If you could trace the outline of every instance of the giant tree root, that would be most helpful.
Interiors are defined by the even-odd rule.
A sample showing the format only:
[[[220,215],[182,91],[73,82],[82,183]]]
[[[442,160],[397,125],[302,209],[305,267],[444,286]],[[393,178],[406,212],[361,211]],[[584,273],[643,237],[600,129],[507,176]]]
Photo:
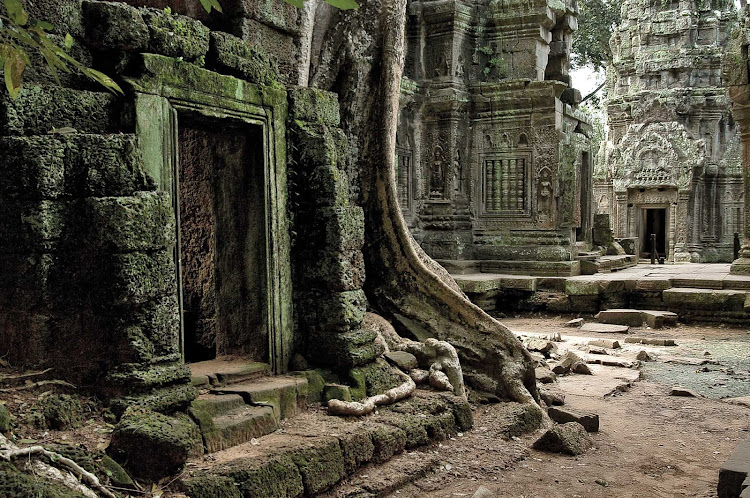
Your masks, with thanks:
[[[110,498],[116,498],[116,495],[103,486],[95,475],[85,470],[72,460],[63,456],[58,453],[50,451],[41,446],[33,446],[25,448],[18,448],[0,433],[0,460],[10,461],[20,459],[29,459],[33,457],[42,457],[53,464],[49,465],[36,461],[33,468],[52,480],[58,481],[66,486],[87,496],[97,496],[94,492],[86,486],[90,486],[103,496]],[[54,468],[58,467],[70,473],[68,476]],[[70,479],[71,474],[75,479]]]
[[[405,48],[406,0],[361,0],[359,11],[329,12],[326,23],[315,24],[326,32],[318,35],[312,85],[339,93],[342,123],[356,157],[351,158],[357,169],[362,205],[365,211],[366,243],[364,248],[367,276],[365,291],[372,307],[387,317],[402,315],[420,324],[437,339],[452,344],[458,352],[467,384],[500,397],[524,403],[538,402],[534,365],[529,353],[510,331],[469,301],[445,271],[441,269],[415,244],[402,215],[396,188],[395,145]]]
[[[339,400],[330,400],[328,403],[328,412],[330,415],[347,416],[364,416],[373,413],[377,406],[389,405],[410,397],[416,389],[416,384],[409,376],[398,370],[398,374],[404,378],[405,382],[399,386],[389,390],[385,393],[367,398],[364,402],[346,402]]]

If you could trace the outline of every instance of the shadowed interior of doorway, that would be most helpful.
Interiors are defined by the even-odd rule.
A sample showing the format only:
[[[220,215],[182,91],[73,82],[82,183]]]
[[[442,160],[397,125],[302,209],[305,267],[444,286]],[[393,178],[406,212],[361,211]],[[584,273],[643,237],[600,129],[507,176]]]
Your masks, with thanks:
[[[179,279],[182,302],[182,320],[185,360],[189,362],[200,361],[226,355],[242,355],[253,361],[267,362],[269,353],[266,303],[266,234],[262,127],[227,120],[210,119],[191,115],[181,115],[178,137],[179,159],[179,223],[181,274]]]

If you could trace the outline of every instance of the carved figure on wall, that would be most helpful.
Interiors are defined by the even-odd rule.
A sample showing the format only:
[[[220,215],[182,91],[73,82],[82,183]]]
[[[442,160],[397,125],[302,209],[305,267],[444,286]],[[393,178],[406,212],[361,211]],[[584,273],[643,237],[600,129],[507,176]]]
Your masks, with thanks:
[[[537,206],[538,220],[542,223],[548,222],[551,218],[551,211],[553,200],[553,180],[551,170],[545,166],[539,171]]]
[[[454,189],[457,194],[461,194],[464,190],[463,181],[463,167],[461,159],[461,152],[457,148],[456,152],[453,165],[454,185]]]
[[[435,143],[430,173],[430,197],[440,199],[444,198],[445,188],[445,172],[446,160],[445,151],[441,145]]]

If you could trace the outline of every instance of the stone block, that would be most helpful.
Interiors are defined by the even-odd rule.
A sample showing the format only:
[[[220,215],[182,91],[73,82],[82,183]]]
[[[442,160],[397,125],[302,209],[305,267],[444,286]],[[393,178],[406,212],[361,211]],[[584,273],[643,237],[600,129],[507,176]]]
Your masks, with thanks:
[[[225,0],[222,4],[225,16],[234,17],[250,18],[260,22],[266,25],[291,34],[299,34],[299,9],[285,2],[277,2],[273,0]]]
[[[592,440],[582,425],[576,422],[570,422],[560,425],[556,425],[534,443],[534,448],[543,451],[558,453],[563,453],[575,456],[583,454],[592,444]]]
[[[149,52],[182,59],[189,61],[195,61],[205,56],[209,49],[209,38],[210,30],[200,22],[185,16],[176,15],[153,9],[143,9],[142,16],[144,21],[148,28],[150,36],[148,47]]]
[[[7,310],[27,311],[32,310],[49,310],[51,303],[49,274],[54,270],[55,260],[54,256],[50,254],[0,254],[0,305]]]
[[[59,35],[64,35],[68,33],[75,37],[81,37],[83,34],[83,21],[81,5],[81,0],[22,0],[24,6],[29,14],[30,18],[35,19],[43,20],[50,23],[54,28],[50,31]]]
[[[591,346],[606,348],[611,349],[617,349],[621,348],[619,341],[610,339],[600,339],[591,341],[587,342]]]
[[[673,308],[688,310],[692,309],[706,311],[744,311],[744,305],[747,294],[745,291],[723,290],[695,289],[687,288],[672,288],[664,291],[662,295],[665,304]]]
[[[369,434],[363,429],[358,429],[357,431],[339,436],[338,437],[342,452],[346,474],[351,474],[363,465],[372,461],[375,447]]]
[[[629,330],[629,327],[625,325],[615,325],[605,324],[591,323],[587,323],[582,326],[580,330],[585,332],[602,333],[610,333],[627,334]]]
[[[324,288],[336,292],[354,291],[363,288],[366,276],[363,255],[360,250],[350,250],[352,251],[340,252],[324,251],[308,256],[310,263],[301,265],[301,277],[305,284],[313,288]]]
[[[24,85],[17,100],[11,100],[6,91],[0,94],[0,135],[45,135],[57,128],[74,127],[78,132],[97,133],[110,133],[120,131],[121,127],[128,124],[122,109],[122,103],[110,93],[85,91],[55,86],[47,87]]]
[[[0,193],[5,197],[29,199],[54,199],[64,194],[65,190],[65,145],[52,136],[40,136],[36,137],[0,137]]]
[[[120,463],[135,476],[154,481],[179,472],[189,457],[198,447],[202,448],[200,433],[196,424],[186,416],[178,418],[166,416],[143,408],[131,407],[124,414],[114,429],[107,453]],[[150,451],[143,452],[143,448],[149,448]]]
[[[263,47],[267,52],[278,64],[282,83],[286,85],[297,83],[297,63],[299,52],[293,35],[266,25],[256,20],[242,17],[230,18],[222,31],[226,31],[240,38],[253,45]]]
[[[548,414],[551,419],[556,422],[559,423],[577,422],[582,425],[587,432],[598,432],[599,428],[599,415],[595,414],[582,414],[566,408],[550,407],[548,410]]]
[[[307,171],[320,166],[333,166],[341,169],[345,169],[348,150],[348,145],[345,135],[340,129],[321,124],[301,121],[294,121],[289,125],[290,139],[294,145],[291,154],[297,167]]]
[[[413,354],[403,351],[391,351],[384,355],[389,362],[395,365],[403,371],[408,372],[419,367],[417,359]]]
[[[133,196],[119,197],[85,198],[84,217],[88,226],[92,245],[114,252],[145,251],[163,249],[171,247],[175,239],[174,211],[168,195],[163,192],[142,192]]]
[[[68,222],[67,213],[70,208],[69,202],[61,201],[44,200],[40,201],[13,201],[0,202],[0,219],[4,220],[0,227],[0,253],[50,252],[61,238]]]
[[[326,331],[329,327],[347,330],[360,325],[366,311],[366,296],[362,290],[333,293],[306,292],[300,294],[299,309],[300,318],[306,323]]]
[[[277,62],[268,55],[261,45],[252,45],[242,39],[224,32],[212,32],[210,36],[210,48],[207,60],[207,66],[212,69],[241,78],[252,83],[268,86],[274,86],[279,84],[279,72]]]
[[[327,384],[324,389],[323,395],[323,399],[324,403],[328,403],[328,401],[333,400],[339,400],[347,402],[351,402],[352,398],[349,386],[337,384]]]
[[[46,365],[50,357],[48,357],[53,335],[53,326],[50,316],[44,314],[26,311],[0,312],[0,348],[8,353],[6,360],[15,367],[30,368]]]
[[[135,52],[148,50],[150,34],[140,10],[118,2],[105,2],[84,0],[83,5],[87,42],[96,49],[107,50],[130,51]]]
[[[570,296],[597,296],[600,292],[600,286],[598,281],[592,280],[581,280],[567,279],[565,286],[565,292]]]
[[[643,325],[644,319],[641,312],[637,310],[627,309],[610,309],[608,310],[602,311],[595,316],[598,321],[604,324],[621,325],[636,327],[640,327]]]
[[[260,497],[283,496],[303,496],[305,490],[302,477],[296,464],[288,454],[283,454],[260,460],[240,459],[224,465],[217,469],[218,474],[231,478],[232,482],[239,484],[239,496],[255,496]],[[231,489],[237,489],[234,485]]]
[[[642,291],[663,291],[672,288],[672,282],[667,278],[642,278],[637,281],[636,285],[635,290]]]
[[[640,310],[641,313],[647,325],[653,329],[660,329],[666,326],[673,326],[677,324],[678,316],[676,313],[666,311]]]
[[[322,124],[334,127],[338,127],[340,123],[340,113],[338,95],[334,93],[306,87],[292,87],[288,90],[289,106],[289,115],[290,119]]]
[[[370,435],[374,448],[372,461],[377,464],[386,462],[395,455],[402,453],[406,447],[407,437],[405,431],[396,427],[384,424],[375,424],[367,429]]]
[[[334,166],[321,166],[314,169],[307,180],[307,185],[304,192],[311,194],[313,198],[311,199],[314,205],[325,207],[346,207],[349,203],[349,191],[350,185],[348,177],[345,171],[341,170]]]
[[[109,263],[106,267],[106,274],[101,276],[102,280],[103,293],[111,295],[111,304],[118,305],[140,304],[163,295],[175,293],[177,288],[175,279],[176,269],[170,250],[160,250],[146,253],[138,252],[112,255]]]
[[[297,466],[302,477],[305,493],[309,496],[314,496],[330,488],[346,476],[343,456],[338,439],[331,437],[308,445],[308,447],[294,451],[291,455],[291,459]]]

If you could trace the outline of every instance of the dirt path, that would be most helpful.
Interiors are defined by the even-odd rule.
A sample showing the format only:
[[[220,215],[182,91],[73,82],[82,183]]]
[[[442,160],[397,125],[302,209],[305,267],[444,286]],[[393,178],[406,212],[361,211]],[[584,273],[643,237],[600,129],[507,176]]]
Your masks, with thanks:
[[[555,455],[527,449],[539,434],[525,436],[518,440],[504,441],[492,432],[497,406],[484,406],[477,409],[475,430],[429,451],[440,461],[437,471],[389,495],[393,497],[470,497],[483,485],[499,497],[625,497],[715,497],[719,468],[740,441],[750,437],[750,408],[728,404],[717,399],[669,397],[672,377],[665,383],[658,382],[659,369],[653,369],[647,379],[634,384],[629,391],[605,397],[566,394],[566,406],[577,411],[598,413],[600,417],[600,432],[593,435],[596,447],[580,457]],[[743,360],[750,352],[746,330],[696,326],[682,326],[678,328],[662,331],[640,330],[639,334],[678,338],[688,347],[679,353],[702,350],[727,351]],[[506,322],[513,330],[524,329],[538,332],[565,331],[559,327],[560,318],[533,318],[510,319]],[[742,376],[750,372],[740,371],[739,387],[733,390],[735,395],[750,395],[750,382],[741,383]]]

